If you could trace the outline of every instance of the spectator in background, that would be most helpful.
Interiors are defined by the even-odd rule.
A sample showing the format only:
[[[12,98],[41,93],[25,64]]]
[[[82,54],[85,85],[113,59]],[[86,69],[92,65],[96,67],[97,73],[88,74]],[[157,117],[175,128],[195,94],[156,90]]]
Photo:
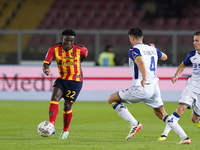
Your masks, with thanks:
[[[118,65],[118,62],[117,62],[115,54],[111,51],[113,51],[113,47],[112,45],[108,45],[105,47],[105,51],[101,53],[100,53],[97,64],[95,65],[102,66],[114,66]]]
[[[144,12],[145,13],[144,18],[143,20],[149,22],[147,21],[152,21],[152,19],[154,19],[156,17],[157,13],[157,4],[155,0],[147,0],[149,1],[145,1],[142,6],[142,8]]]

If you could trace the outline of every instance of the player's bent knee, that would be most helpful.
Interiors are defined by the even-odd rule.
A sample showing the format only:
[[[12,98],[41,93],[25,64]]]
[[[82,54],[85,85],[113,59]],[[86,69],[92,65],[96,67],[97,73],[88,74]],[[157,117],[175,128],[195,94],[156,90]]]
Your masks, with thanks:
[[[112,95],[110,95],[108,99],[108,103],[111,104],[112,102]]]
[[[108,99],[108,103],[111,104],[114,102],[120,102],[120,101],[119,97],[117,93],[113,93],[115,94],[110,95]]]
[[[115,97],[113,93],[112,95],[110,95],[108,99],[108,103],[111,104],[114,102],[116,102],[116,101],[114,97]]]

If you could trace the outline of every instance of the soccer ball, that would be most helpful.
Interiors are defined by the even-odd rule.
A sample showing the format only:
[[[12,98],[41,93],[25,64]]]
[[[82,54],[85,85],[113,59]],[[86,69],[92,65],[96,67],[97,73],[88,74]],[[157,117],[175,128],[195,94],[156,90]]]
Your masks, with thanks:
[[[54,125],[49,121],[44,121],[39,124],[37,129],[39,134],[44,137],[48,137],[48,136],[52,135],[52,134],[54,130]]]

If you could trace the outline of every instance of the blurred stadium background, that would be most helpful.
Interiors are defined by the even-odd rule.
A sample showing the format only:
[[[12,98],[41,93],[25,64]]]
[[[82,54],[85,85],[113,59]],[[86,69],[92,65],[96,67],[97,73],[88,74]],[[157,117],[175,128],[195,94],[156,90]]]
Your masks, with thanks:
[[[32,61],[33,62],[42,61],[49,47],[53,44],[61,40],[60,34],[63,29],[70,28],[74,29],[77,33],[76,42],[85,45],[89,50],[89,55],[86,61],[93,65],[97,59],[99,53],[104,50],[105,45],[110,44],[114,46],[114,51],[121,62],[121,66],[126,65],[127,61],[127,51],[130,46],[127,34],[128,29],[135,26],[141,27],[144,31],[145,36],[144,41],[146,43],[155,43],[160,50],[168,54],[169,58],[166,62],[161,62],[160,65],[169,66],[177,66],[185,57],[188,52],[193,49],[193,33],[200,28],[200,0],[194,0],[187,1],[181,0],[126,0],[122,1],[118,0],[75,0],[71,1],[65,0],[0,0],[0,64],[21,64]]]

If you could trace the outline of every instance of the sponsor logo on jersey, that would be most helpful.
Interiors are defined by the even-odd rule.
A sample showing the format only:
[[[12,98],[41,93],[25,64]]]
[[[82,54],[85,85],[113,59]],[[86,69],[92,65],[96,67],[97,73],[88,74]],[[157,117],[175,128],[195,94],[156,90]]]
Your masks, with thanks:
[[[77,62],[58,62],[58,65],[65,66],[71,66],[77,64]]]

